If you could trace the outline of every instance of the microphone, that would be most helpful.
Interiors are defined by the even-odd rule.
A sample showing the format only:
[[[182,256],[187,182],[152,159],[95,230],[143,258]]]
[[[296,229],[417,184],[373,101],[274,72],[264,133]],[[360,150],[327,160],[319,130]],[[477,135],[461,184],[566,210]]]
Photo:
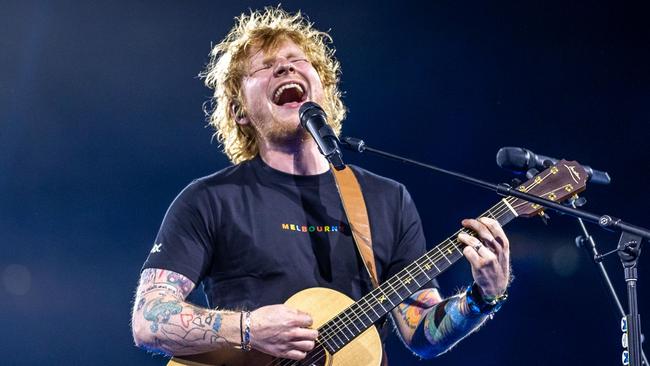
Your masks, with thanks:
[[[303,104],[299,109],[299,117],[302,127],[308,131],[314,139],[320,151],[333,166],[338,170],[344,169],[345,165],[342,160],[342,154],[339,145],[339,141],[336,135],[332,129],[327,123],[327,117],[323,109],[316,103],[309,101]]]
[[[496,158],[497,165],[502,168],[516,172],[525,172],[531,169],[535,169],[540,171],[545,169],[552,165],[557,163],[558,159],[542,155],[538,155],[527,149],[518,147],[504,147],[498,150]],[[602,184],[606,185],[611,183],[611,178],[607,172],[597,170],[585,165],[582,165],[589,177],[589,181],[596,184]]]

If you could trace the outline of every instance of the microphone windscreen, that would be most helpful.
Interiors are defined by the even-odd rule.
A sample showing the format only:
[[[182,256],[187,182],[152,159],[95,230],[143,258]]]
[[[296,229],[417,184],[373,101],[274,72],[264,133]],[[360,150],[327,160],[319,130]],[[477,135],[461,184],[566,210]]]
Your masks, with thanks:
[[[529,169],[528,165],[529,163],[528,161],[529,157],[527,152],[525,149],[517,147],[504,147],[499,149],[496,156],[496,161],[498,166],[505,169],[517,171],[520,171]]]
[[[321,115],[324,120],[326,120],[326,115],[324,111],[321,106],[314,102],[309,101],[302,104],[299,109],[299,118],[302,126],[305,127],[305,125],[310,118],[315,115]]]

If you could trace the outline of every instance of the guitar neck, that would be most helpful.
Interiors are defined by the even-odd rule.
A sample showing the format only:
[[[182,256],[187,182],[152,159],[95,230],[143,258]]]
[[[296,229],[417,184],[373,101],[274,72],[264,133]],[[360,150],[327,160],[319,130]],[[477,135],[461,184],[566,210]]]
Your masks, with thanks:
[[[420,289],[462,257],[462,244],[458,242],[457,235],[462,232],[475,236],[474,232],[463,228],[437,245],[414,262],[376,288],[319,328],[319,342],[331,353],[338,351],[411,295]],[[517,217],[517,213],[505,198],[478,217],[494,218],[503,226]]]

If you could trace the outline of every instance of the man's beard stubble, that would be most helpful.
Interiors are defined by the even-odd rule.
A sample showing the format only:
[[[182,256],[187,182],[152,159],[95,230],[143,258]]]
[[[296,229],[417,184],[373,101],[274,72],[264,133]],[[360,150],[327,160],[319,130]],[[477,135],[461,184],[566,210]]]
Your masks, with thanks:
[[[311,138],[308,131],[299,124],[295,125],[291,125],[276,121],[273,122],[255,126],[256,134],[256,139],[265,141],[267,144],[277,146],[292,146],[296,147],[300,146]]]

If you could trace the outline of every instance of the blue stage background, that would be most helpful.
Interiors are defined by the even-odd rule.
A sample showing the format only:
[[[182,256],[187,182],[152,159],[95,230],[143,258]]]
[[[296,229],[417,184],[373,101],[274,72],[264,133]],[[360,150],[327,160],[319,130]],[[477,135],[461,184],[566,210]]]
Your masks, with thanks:
[[[131,302],[139,272],[168,204],[189,181],[229,165],[206,126],[202,108],[210,93],[197,77],[213,44],[224,36],[240,12],[276,3],[256,1],[1,1],[0,6],[0,339],[3,365],[60,364],[162,365],[165,361],[133,347],[129,325]],[[509,181],[509,174],[496,168],[494,156],[500,146],[524,146],[542,154],[573,159],[610,172],[612,186],[588,186],[588,210],[609,214],[649,227],[647,186],[650,181],[650,30],[647,3],[607,1],[482,2],[348,1],[313,2],[283,1],[287,10],[304,10],[320,29],[331,31],[343,69],[342,86],[349,111],[343,134],[365,138],[367,144],[496,182]],[[388,347],[392,365],[558,365],[611,365],[621,362],[619,318],[590,258],[573,244],[580,228],[573,219],[554,214],[548,227],[538,219],[516,221],[508,227],[515,277],[507,304],[485,327],[436,360],[418,361],[391,336]],[[460,219],[478,214],[498,199],[494,194],[410,167],[372,157],[345,154],[347,161],[404,182],[416,200],[431,247],[458,228]],[[471,281],[468,264],[461,263],[439,277],[445,294],[450,294]],[[647,254],[640,260],[639,307],[647,320],[650,283]],[[615,256],[605,261],[620,295],[626,299],[621,265]],[[602,252],[614,248],[618,237],[590,225]]]

